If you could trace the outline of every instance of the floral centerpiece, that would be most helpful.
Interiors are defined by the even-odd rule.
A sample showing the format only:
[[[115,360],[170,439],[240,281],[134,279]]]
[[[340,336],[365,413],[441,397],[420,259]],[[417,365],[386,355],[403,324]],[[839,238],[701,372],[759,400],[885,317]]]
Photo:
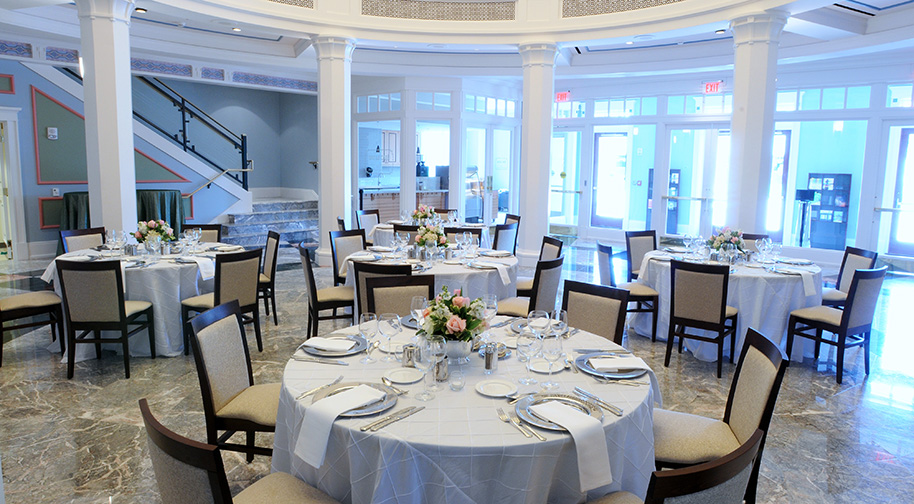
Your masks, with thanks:
[[[156,236],[160,237],[161,241],[171,241],[175,240],[174,231],[171,227],[169,227],[167,222],[163,220],[150,220],[147,222],[138,222],[138,229],[134,234],[134,236],[138,242],[142,243]]]
[[[440,293],[423,312],[423,321],[417,335],[430,335],[443,337],[446,341],[465,342],[469,343],[477,335],[486,329],[487,325],[483,317],[485,305],[481,299],[470,300],[470,298],[461,296],[461,289],[457,289],[451,294],[445,285]]]
[[[430,224],[426,224],[419,227],[416,236],[416,242],[419,246],[424,247],[429,243],[433,243],[437,245],[443,245],[447,243],[447,238],[440,226]]]
[[[428,219],[432,218],[434,215],[434,208],[423,204],[418,206],[418,208],[412,212],[411,216],[414,222],[418,222],[421,223]]]
[[[716,234],[712,234],[710,238],[706,242],[709,247],[715,250],[720,250],[723,245],[728,243],[735,244],[740,251],[744,251],[744,243],[742,238],[743,232],[740,230],[732,230],[728,227],[724,227]]]

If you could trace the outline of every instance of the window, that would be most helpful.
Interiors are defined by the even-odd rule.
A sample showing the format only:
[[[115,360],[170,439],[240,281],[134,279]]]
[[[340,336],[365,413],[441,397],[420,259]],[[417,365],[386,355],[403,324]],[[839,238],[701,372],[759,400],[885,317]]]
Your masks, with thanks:
[[[912,91],[914,91],[914,85],[910,84],[901,84],[899,85],[889,85],[887,95],[887,107],[893,108],[898,107],[912,107]]]
[[[356,113],[366,113],[379,112],[400,111],[400,93],[389,93],[391,94],[370,95],[358,96],[356,99]]]
[[[668,96],[667,114],[676,115],[684,114],[691,115],[714,114],[730,114],[732,111],[732,94],[724,94],[722,95],[706,95]],[[650,104],[654,114],[655,112],[655,104]],[[643,105],[647,106],[647,102]]]

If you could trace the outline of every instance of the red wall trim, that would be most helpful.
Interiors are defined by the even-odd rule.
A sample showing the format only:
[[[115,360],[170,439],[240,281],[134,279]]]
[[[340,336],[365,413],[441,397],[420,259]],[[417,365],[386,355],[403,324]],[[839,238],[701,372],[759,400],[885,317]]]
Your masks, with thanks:
[[[15,80],[14,75],[2,74],[0,74],[0,77],[8,77],[10,80],[10,85],[11,89],[8,91],[4,91],[0,90],[0,94],[15,94]]]
[[[55,229],[60,227],[60,224],[52,225],[44,225],[44,209],[43,202],[50,200],[62,200],[63,197],[38,197],[39,205],[39,217],[40,229]]]

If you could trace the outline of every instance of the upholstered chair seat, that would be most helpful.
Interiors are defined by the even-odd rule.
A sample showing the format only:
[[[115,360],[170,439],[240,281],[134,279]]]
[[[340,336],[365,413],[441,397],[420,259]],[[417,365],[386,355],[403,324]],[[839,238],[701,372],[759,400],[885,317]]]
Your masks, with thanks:
[[[335,286],[333,287],[329,287],[317,290],[317,301],[320,302],[344,301],[353,302],[354,300],[354,290],[352,287],[344,286]]]
[[[600,282],[605,286],[616,287],[629,291],[628,301],[632,305],[626,305],[626,313],[650,313],[652,322],[651,337],[652,341],[656,341],[656,332],[658,319],[659,297],[659,292],[645,285],[635,281],[631,281],[616,285],[612,264],[613,251],[612,246],[597,242],[597,259],[600,275]],[[634,243],[646,249],[648,245],[653,246],[654,242],[654,235],[649,232],[638,232],[644,235],[639,238],[637,234],[634,238]],[[627,253],[629,266],[633,263],[629,253]]]
[[[832,303],[838,303],[843,305],[847,298],[847,293],[841,291],[834,288],[824,288],[822,294],[823,303],[827,302]]]
[[[692,465],[721,457],[737,448],[740,444],[728,424],[721,421],[695,415],[660,409],[654,409],[655,459],[678,464]]]
[[[323,504],[338,504],[337,502],[319,490],[308,485],[290,474],[279,472],[268,475],[260,479],[233,498],[233,504],[262,504],[285,503]]]
[[[631,296],[640,297],[655,297],[659,296],[659,292],[648,286],[637,282],[625,282],[617,285],[618,288],[628,290]]]
[[[215,296],[213,292],[200,295],[182,300],[182,304],[188,307],[193,308],[198,311],[210,309],[215,306],[214,302]]]
[[[836,326],[840,325],[843,310],[826,306],[814,306],[795,310],[790,314],[799,318],[817,321]]]
[[[513,297],[498,301],[498,313],[501,315],[511,316],[526,317],[529,312],[530,298],[526,297]]]
[[[17,295],[2,299],[0,299],[0,311],[10,311],[30,307],[41,307],[59,305],[61,301],[60,297],[53,292],[49,291],[36,291]]]
[[[62,300],[52,291],[37,291],[14,295],[0,300],[0,366],[2,366],[3,349],[2,345],[4,332],[13,330],[46,325],[50,325],[53,342],[59,335],[59,341],[61,353],[65,351],[65,337],[63,325],[63,317]],[[18,324],[6,325],[6,322],[18,321],[24,321]],[[47,315],[47,319],[36,318],[42,315]]]
[[[281,384],[277,383],[257,384],[244,389],[215,413],[217,417],[222,418],[246,420],[263,425],[275,425],[278,408]]]

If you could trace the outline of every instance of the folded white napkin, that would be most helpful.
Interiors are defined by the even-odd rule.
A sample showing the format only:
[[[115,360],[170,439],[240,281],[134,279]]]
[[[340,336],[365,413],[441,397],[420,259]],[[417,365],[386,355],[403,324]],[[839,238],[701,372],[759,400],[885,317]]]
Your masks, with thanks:
[[[810,272],[799,268],[780,268],[780,270],[787,273],[800,275],[803,283],[805,297],[811,296],[816,294],[816,287],[814,279],[814,275]]]
[[[511,252],[503,250],[488,250],[486,251],[480,251],[480,255],[484,256],[495,257],[508,257],[512,255]]]
[[[476,264],[482,266],[495,268],[498,272],[503,285],[508,285],[510,282],[510,276],[508,272],[508,267],[505,265],[497,262],[489,261],[478,261],[477,259]]]
[[[323,465],[332,424],[339,415],[349,410],[382,400],[386,396],[384,392],[366,385],[361,385],[317,401],[307,408],[295,447],[294,453],[305,462],[313,467],[318,468]]]
[[[350,261],[355,261],[375,258],[375,254],[367,251],[358,251],[347,256],[342,262],[339,268],[339,276],[345,276],[348,269],[348,265]]]
[[[580,482],[582,492],[584,492],[613,483],[606,440],[601,421],[571,407],[556,401],[547,401],[530,407],[536,414],[566,428],[570,433],[576,448]]]
[[[356,343],[355,341],[344,339],[317,337],[313,337],[301,345],[321,350],[330,351],[345,351],[351,349]]]
[[[588,362],[593,369],[599,372],[614,372],[621,369],[643,369],[648,371],[653,392],[654,400],[657,404],[662,406],[662,398],[658,381],[653,371],[641,358],[632,356],[628,357],[595,357],[588,359]]]
[[[194,255],[196,256],[190,256],[186,258],[195,261],[199,270],[200,276],[202,280],[209,280],[215,277],[215,260],[212,258],[204,256]]]

